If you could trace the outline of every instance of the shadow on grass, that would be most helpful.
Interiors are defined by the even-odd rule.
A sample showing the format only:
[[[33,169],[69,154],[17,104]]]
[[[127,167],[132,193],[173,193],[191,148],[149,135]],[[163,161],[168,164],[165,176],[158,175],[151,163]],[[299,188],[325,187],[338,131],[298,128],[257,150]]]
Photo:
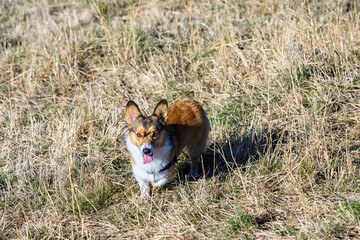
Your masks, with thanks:
[[[211,144],[205,151],[202,156],[202,166],[200,166],[201,170],[206,178],[218,177],[222,180],[229,173],[239,168],[245,168],[245,165],[249,162],[255,162],[259,159],[261,155],[274,153],[275,150],[279,144],[284,144],[287,135],[289,133],[280,129],[271,131],[267,129],[260,132],[251,132],[242,138],[238,139],[235,138],[226,142],[216,142]],[[187,160],[186,162],[180,162],[177,168],[178,170],[178,178],[175,182],[181,182],[186,180],[186,175],[189,170],[190,164]]]

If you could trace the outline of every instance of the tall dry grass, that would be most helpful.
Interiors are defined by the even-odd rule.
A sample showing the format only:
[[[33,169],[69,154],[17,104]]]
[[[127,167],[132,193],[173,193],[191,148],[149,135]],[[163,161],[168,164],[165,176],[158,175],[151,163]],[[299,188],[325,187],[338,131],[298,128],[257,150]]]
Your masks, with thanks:
[[[0,239],[293,239],[360,239],[360,191],[359,187],[360,147],[360,58],[359,1],[338,1],[122,1],[118,0],[80,1],[68,0],[36,1],[4,0],[0,5]],[[150,113],[157,102],[164,97],[171,103],[183,99],[196,99],[203,104],[211,121],[209,145],[203,157],[204,178],[194,181],[184,181],[184,175],[189,167],[186,154],[182,155],[177,174],[166,189],[154,192],[151,203],[141,203],[123,140],[126,130],[124,119],[124,106],[129,99],[135,100],[145,112]]]

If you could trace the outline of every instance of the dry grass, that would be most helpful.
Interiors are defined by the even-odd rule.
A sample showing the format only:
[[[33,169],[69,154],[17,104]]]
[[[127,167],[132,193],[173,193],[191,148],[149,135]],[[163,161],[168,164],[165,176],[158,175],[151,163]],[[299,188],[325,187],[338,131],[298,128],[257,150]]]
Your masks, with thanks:
[[[360,74],[360,5],[358,1],[162,1],[70,0],[36,1],[4,0],[0,5],[0,239],[244,239],[360,239]],[[133,176],[123,141],[126,128],[124,121],[124,105],[132,98],[148,113],[162,97],[171,102],[184,99],[197,99],[203,104],[211,121],[209,146],[204,156],[204,178],[193,182],[181,181],[189,166],[184,155],[173,182],[166,188],[153,194],[153,202],[143,203],[138,200],[138,188]]]

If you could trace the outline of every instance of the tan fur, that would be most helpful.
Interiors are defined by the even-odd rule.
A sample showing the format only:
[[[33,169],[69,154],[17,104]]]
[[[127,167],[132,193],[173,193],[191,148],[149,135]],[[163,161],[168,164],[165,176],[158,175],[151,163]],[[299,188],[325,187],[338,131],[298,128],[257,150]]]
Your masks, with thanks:
[[[182,149],[179,146],[188,145],[191,141],[192,138],[196,141],[201,141],[201,137],[203,133],[207,133],[209,129],[209,123],[207,119],[204,111],[199,103],[193,100],[185,100],[187,101],[178,102],[174,104],[169,107],[167,125],[169,129],[173,131],[174,136],[176,139],[179,147],[176,152],[180,153]]]
[[[192,162],[192,168],[199,167],[195,166],[200,162],[200,157],[206,145],[207,140],[210,127],[209,122],[206,116],[206,113],[198,102],[194,100],[187,100],[178,102],[171,105],[168,110],[168,115],[167,126],[169,130],[172,134],[175,148],[174,151],[178,157],[186,146],[188,151],[190,158]],[[195,169],[191,170],[195,172]]]
[[[157,147],[163,146],[166,140],[167,135],[166,137],[165,131],[159,132],[159,136],[155,137],[154,138],[154,133],[157,132],[156,128],[154,127],[150,127],[146,132],[146,129],[142,126],[141,125],[134,131],[136,132],[130,132],[129,135],[132,143],[139,147],[147,141]],[[135,135],[137,134],[140,134],[145,137],[140,138]]]
[[[131,165],[134,166],[135,166],[135,164],[132,158],[129,160],[131,161]]]

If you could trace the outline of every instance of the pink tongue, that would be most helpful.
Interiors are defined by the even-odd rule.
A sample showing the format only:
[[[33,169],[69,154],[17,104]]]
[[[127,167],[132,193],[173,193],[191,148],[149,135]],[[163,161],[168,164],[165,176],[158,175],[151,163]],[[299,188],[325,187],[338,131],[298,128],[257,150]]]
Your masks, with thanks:
[[[149,163],[153,160],[153,156],[151,155],[144,155],[144,159],[143,164],[145,164]]]

